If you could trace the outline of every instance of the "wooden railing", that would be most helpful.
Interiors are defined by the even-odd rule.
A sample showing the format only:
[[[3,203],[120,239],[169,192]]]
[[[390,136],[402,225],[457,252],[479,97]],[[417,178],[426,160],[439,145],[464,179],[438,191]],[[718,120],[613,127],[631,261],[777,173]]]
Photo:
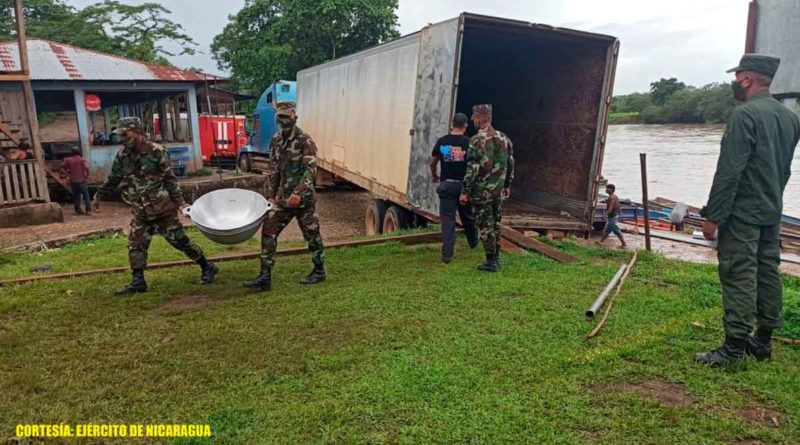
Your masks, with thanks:
[[[24,161],[15,161],[0,163],[0,206],[39,201],[40,202],[47,202],[49,199],[49,195],[46,176],[41,168],[34,159]]]

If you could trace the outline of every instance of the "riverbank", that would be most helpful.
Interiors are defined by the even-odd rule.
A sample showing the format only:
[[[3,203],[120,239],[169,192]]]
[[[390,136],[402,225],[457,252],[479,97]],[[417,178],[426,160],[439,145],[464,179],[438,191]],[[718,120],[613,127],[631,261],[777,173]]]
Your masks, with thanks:
[[[636,112],[619,112],[617,113],[609,113],[608,122],[609,125],[617,125],[638,124],[642,124],[640,113]]]
[[[151,292],[123,299],[108,295],[127,278],[116,274],[3,288],[0,300],[0,393],[0,437],[13,435],[14,425],[33,418],[39,423],[209,423],[214,439],[197,443],[249,443],[462,442],[654,443],[741,443],[741,438],[764,443],[789,443],[800,434],[800,380],[792,377],[800,370],[800,349],[777,344],[775,362],[764,364],[749,361],[736,373],[721,372],[692,364],[692,353],[720,343],[719,287],[715,267],[668,260],[642,252],[600,337],[587,344],[582,338],[593,326],[582,318],[585,309],[631,252],[585,247],[566,241],[555,244],[581,261],[564,265],[532,253],[505,254],[500,274],[479,274],[473,269],[483,256],[460,241],[453,264],[440,264],[438,244],[415,246],[388,245],[328,251],[328,282],[304,287],[296,281],[309,269],[308,257],[279,258],[272,293],[248,293],[237,285],[254,273],[254,261],[223,262],[218,283],[197,286],[197,268],[187,267],[149,272]],[[786,277],[787,309],[800,294],[800,280]],[[171,248],[155,239],[151,258],[159,261]],[[27,254],[47,261],[47,254]]]

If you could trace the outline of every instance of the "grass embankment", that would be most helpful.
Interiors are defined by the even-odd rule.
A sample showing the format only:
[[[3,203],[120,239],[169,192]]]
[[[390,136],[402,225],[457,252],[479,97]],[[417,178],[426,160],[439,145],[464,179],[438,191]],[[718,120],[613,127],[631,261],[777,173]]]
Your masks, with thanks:
[[[638,124],[643,123],[639,112],[618,112],[616,113],[609,113],[608,122],[610,125],[617,124]]]
[[[504,255],[502,273],[491,275],[473,270],[482,255],[460,244],[453,264],[440,265],[438,245],[404,246],[395,244],[328,251],[328,282],[307,288],[296,282],[310,267],[308,256],[279,259],[272,293],[246,293],[237,285],[255,273],[254,261],[224,263],[217,284],[198,286],[194,266],[149,272],[150,293],[122,299],[108,294],[128,278],[121,275],[105,275],[0,289],[0,437],[13,435],[16,423],[210,423],[215,437],[210,440],[178,440],[174,443],[254,444],[271,443],[538,443],[556,444],[615,443],[796,443],[800,434],[800,349],[777,344],[774,363],[747,362],[738,372],[717,371],[692,364],[691,353],[719,344],[719,288],[714,267],[671,261],[652,255],[641,255],[602,335],[587,345],[582,338],[593,326],[583,320],[583,312],[630,253],[578,247],[567,242],[563,247],[583,263],[566,265],[529,253]],[[98,243],[65,251],[60,261],[85,261],[99,257],[124,263],[124,254]],[[788,297],[798,301],[800,280],[785,277]],[[19,268],[26,258],[15,255],[6,267]],[[167,246],[155,242],[153,256],[166,255]],[[689,326],[696,319],[709,327],[700,331]]]

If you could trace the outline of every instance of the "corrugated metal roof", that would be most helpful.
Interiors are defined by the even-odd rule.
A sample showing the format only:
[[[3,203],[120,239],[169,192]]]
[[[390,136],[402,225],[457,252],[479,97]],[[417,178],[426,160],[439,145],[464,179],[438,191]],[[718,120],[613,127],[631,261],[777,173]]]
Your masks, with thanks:
[[[100,81],[186,81],[195,82],[204,80],[203,73],[184,70],[143,62],[41,39],[30,38],[27,43],[31,80],[77,80]],[[0,71],[21,71],[17,41],[0,43]],[[209,79],[219,78],[218,76],[208,75]]]

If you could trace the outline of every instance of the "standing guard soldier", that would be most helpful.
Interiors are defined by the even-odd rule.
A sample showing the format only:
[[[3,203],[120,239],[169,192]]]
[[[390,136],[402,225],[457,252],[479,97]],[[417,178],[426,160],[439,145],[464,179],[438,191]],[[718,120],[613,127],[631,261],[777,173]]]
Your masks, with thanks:
[[[270,146],[270,184],[268,197],[274,207],[269,213],[262,227],[262,249],[260,257],[261,272],[259,276],[243,285],[249,289],[271,290],[271,273],[274,266],[277,246],[277,237],[293,218],[296,218],[309,248],[314,266],[312,272],[301,279],[301,284],[313,284],[326,280],[324,266],[324,252],[318,216],[315,211],[316,147],[311,137],[296,125],[296,106],[294,102],[279,102],[276,106],[276,118],[281,130],[273,136]]]
[[[118,121],[115,132],[122,137],[124,146],[115,158],[110,175],[95,195],[95,210],[100,209],[96,199],[105,197],[112,193],[118,185],[122,185],[122,199],[134,209],[128,237],[129,261],[132,272],[132,282],[115,293],[119,296],[148,291],[144,275],[147,263],[148,249],[154,233],[160,234],[174,247],[184,253],[201,267],[201,284],[211,284],[219,270],[216,265],[208,261],[199,247],[189,239],[178,218],[178,211],[188,206],[185,202],[175,176],[172,171],[168,153],[164,147],[151,141],[145,135],[139,117],[123,117]]]
[[[727,365],[739,361],[747,354],[759,360],[771,359],[771,340],[773,330],[781,326],[782,284],[779,271],[780,257],[780,226],[783,204],[783,192],[791,173],[791,164],[800,135],[800,122],[795,114],[770,95],[769,88],[780,62],[776,57],[745,53],[739,65],[728,72],[735,72],[736,79],[732,85],[735,98],[745,103],[735,109],[728,122],[722,141],[717,167],[707,205],[700,213],[706,218],[703,229],[704,236],[710,240],[718,238],[719,275],[722,286],[725,339],[721,348],[695,355],[696,362],[715,366]]]
[[[492,127],[492,104],[474,105],[472,119],[479,132],[471,138],[468,156],[468,164],[464,182],[464,190],[459,198],[462,205],[468,202],[474,206],[477,224],[484,247],[486,260],[477,269],[496,273],[499,269],[499,243],[502,200],[510,197],[510,187],[514,174],[513,145],[506,135]]]

